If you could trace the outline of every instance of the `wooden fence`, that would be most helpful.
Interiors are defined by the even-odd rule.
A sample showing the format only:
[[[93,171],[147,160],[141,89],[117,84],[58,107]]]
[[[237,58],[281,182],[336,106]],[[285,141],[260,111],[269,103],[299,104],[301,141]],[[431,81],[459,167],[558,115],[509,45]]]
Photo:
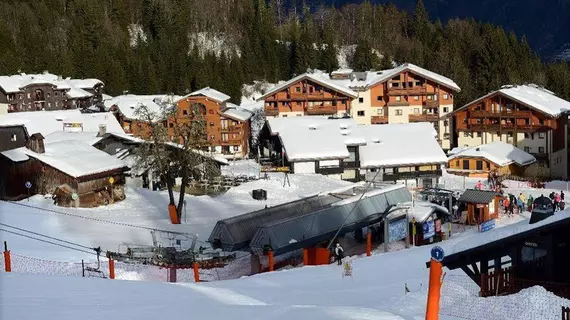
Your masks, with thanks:
[[[480,296],[484,297],[511,294],[516,293],[523,289],[535,286],[541,286],[547,290],[559,296],[566,298],[570,298],[570,284],[566,283],[551,282],[531,280],[528,280],[515,277],[512,267],[507,267],[498,272],[491,272],[488,274],[481,274],[480,292]]]
[[[570,320],[570,307],[562,307],[562,315],[561,319],[564,320]]]

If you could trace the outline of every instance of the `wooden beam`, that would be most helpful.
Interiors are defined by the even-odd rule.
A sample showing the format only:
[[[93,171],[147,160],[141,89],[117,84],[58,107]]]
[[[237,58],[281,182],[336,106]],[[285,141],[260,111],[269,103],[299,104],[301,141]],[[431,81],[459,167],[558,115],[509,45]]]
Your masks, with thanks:
[[[480,276],[478,276],[467,266],[462,266],[461,269],[462,270],[466,273],[468,277],[472,279],[477,285],[480,285]]]
[[[471,262],[471,266],[473,269],[474,273],[478,276],[481,274],[478,267],[477,266],[477,265],[474,261],[472,264]]]

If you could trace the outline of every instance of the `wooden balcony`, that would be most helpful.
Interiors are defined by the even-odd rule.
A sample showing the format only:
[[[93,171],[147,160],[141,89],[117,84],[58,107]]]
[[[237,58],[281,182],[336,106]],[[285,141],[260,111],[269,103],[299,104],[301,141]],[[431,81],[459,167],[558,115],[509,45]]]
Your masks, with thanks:
[[[310,107],[306,108],[305,113],[308,115],[332,115],[337,114],[337,108],[333,106],[322,106],[320,107]]]
[[[240,139],[230,139],[228,140],[221,140],[220,143],[222,145],[241,145],[243,141]]]
[[[526,132],[545,131],[551,129],[545,125],[533,124],[520,124],[516,125],[513,123],[506,123],[504,124],[469,124],[461,126],[458,125],[458,129],[462,129],[470,131],[481,131],[486,132],[491,131],[495,132],[502,131],[511,131]]]
[[[429,108],[435,108],[439,107],[439,101],[437,100],[427,100],[423,102],[424,107]]]
[[[371,116],[371,124],[387,124],[388,122],[388,116]]]
[[[529,118],[533,115],[531,111],[514,111],[506,112],[508,111],[495,112],[483,110],[473,110],[475,111],[470,111],[469,115],[472,117],[476,118],[497,117],[504,117]]]
[[[265,107],[265,115],[268,116],[278,116],[279,114],[279,109],[277,108],[273,108]]]
[[[424,87],[403,88],[397,88],[391,87],[393,88],[388,88],[388,95],[395,96],[417,96],[424,95],[427,93],[427,89]]]
[[[410,104],[409,102],[404,100],[405,101],[396,101],[388,102],[387,106],[409,106]]]
[[[435,114],[410,114],[409,117],[409,122],[435,122],[439,121],[439,116]]]
[[[235,133],[243,131],[241,126],[229,126],[231,127],[221,128],[220,127],[220,131],[223,132],[230,132]]]

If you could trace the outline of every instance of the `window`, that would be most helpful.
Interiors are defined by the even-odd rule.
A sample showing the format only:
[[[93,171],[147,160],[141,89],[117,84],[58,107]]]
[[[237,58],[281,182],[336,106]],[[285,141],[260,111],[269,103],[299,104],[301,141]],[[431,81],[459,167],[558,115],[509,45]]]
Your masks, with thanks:
[[[469,137],[469,133],[468,132],[464,132],[464,137]]]
[[[20,94],[19,97],[20,100],[24,99],[23,98],[23,94]]]
[[[172,128],[174,127],[174,123],[169,123],[169,127]]]
[[[539,153],[545,153],[545,148],[543,147],[539,147]]]
[[[402,109],[396,109],[395,112],[396,115],[401,115],[399,116],[403,115],[403,113]]]
[[[448,120],[444,120],[443,124],[444,124],[445,127],[448,127],[449,125],[449,121]]]
[[[445,113],[449,112],[449,108],[447,107],[443,107],[443,112]]]
[[[16,134],[12,134],[11,137],[11,142],[16,142],[17,140],[17,135]]]
[[[57,90],[55,93],[54,91],[54,96],[57,97],[58,97],[59,92],[58,94]]]
[[[457,168],[458,167],[460,166],[460,161],[458,160],[457,159],[455,164]]]
[[[295,116],[304,116],[302,114],[298,114]]]
[[[188,111],[184,109],[185,110],[182,110],[183,115],[187,115],[188,113]]]
[[[524,138],[529,139],[530,138],[530,134],[528,133],[524,133]]]
[[[383,99],[383,97],[381,96],[377,96],[377,101],[382,101]]]
[[[417,101],[419,101],[419,96],[414,96],[414,100]]]
[[[239,146],[233,146],[233,150],[235,151],[239,151]]]
[[[470,169],[469,164],[469,160],[463,160],[463,168],[464,170],[468,170]]]
[[[508,132],[507,135],[508,138],[512,138],[513,137],[513,133],[512,132]]]
[[[396,101],[401,101],[401,96],[396,96]]]
[[[27,93],[27,98],[30,99],[31,97],[31,93]]]
[[[302,105],[301,104],[301,102],[297,101],[296,104],[298,106]]]
[[[210,127],[214,127],[214,122],[211,122],[209,123]]]
[[[361,110],[359,111],[357,111],[357,115],[360,116],[364,116],[365,115],[365,111]]]
[[[530,147],[526,146],[525,145],[524,150],[525,152],[530,153]]]
[[[282,117],[287,117],[289,115],[283,114]]]
[[[298,93],[302,92],[301,91],[301,88],[299,87],[295,87],[295,91]]]
[[[429,95],[427,96],[428,100],[433,100],[433,96],[431,95]]]
[[[444,100],[448,100],[449,99],[449,95],[447,94],[443,94],[443,98]]]
[[[415,114],[419,114],[420,112],[419,108],[414,108],[414,112]]]
[[[545,139],[546,134],[543,132],[539,132],[539,139]]]
[[[208,114],[214,114],[214,110],[212,109],[211,108],[208,112],[210,113]]]
[[[337,106],[337,101],[335,100],[333,101],[332,102],[332,106]]]
[[[364,102],[363,99],[364,101],[363,97],[359,97],[358,100],[359,103],[363,103]]]
[[[481,137],[482,135],[482,133],[480,132],[478,132],[476,133],[477,137]]]
[[[476,161],[476,170],[480,170],[479,171],[483,170],[483,162],[481,160],[477,160],[479,161]]]
[[[528,246],[524,246],[521,250],[521,261],[524,262],[530,262],[540,260],[547,255],[547,251],[541,248]]]
[[[210,140],[215,140],[215,136],[211,135],[213,136],[210,136]]]
[[[51,93],[48,92],[47,95],[48,99],[49,98],[51,97]]]

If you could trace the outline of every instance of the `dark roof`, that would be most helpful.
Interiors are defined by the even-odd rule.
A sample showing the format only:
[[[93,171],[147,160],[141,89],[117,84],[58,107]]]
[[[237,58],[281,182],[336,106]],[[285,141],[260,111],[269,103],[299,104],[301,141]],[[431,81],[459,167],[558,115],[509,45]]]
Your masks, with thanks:
[[[462,202],[480,204],[487,204],[491,202],[493,198],[497,196],[497,193],[493,191],[483,190],[472,189],[468,189],[460,196],[459,201]]]
[[[31,135],[30,138],[30,139],[34,138],[32,139],[36,139],[40,140],[44,139],[44,136],[40,133],[35,133]]]
[[[387,214],[391,212],[394,206],[411,201],[411,194],[403,184],[393,187],[369,191],[367,196],[358,201],[353,201],[345,203],[338,203],[328,207],[302,215],[288,218],[266,224],[258,229],[250,243],[251,249],[255,252],[262,252],[265,245],[270,245],[276,255],[286,253],[297,249],[314,246],[323,241],[330,240],[340,228],[339,236],[381,221]]]
[[[25,146],[27,141],[29,137],[26,127],[23,125],[0,125],[0,152],[1,152]]]

